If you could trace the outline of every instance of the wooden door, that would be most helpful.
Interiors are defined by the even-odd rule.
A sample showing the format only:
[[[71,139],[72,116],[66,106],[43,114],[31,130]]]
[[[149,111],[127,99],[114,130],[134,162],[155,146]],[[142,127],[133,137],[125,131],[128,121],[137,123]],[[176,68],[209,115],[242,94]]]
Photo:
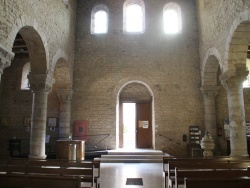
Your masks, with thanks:
[[[151,101],[147,101],[149,102],[140,102],[136,103],[136,132],[136,147],[139,148],[152,148],[152,114]]]

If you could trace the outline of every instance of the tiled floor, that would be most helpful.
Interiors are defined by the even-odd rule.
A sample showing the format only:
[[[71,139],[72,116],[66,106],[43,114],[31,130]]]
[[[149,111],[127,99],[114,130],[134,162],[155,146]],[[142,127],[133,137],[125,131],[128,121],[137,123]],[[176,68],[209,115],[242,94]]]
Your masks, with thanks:
[[[101,163],[100,187],[101,188],[162,188],[163,186],[162,167],[162,163]],[[126,182],[127,178],[142,178],[143,180],[143,184],[142,186],[134,185],[126,185]]]

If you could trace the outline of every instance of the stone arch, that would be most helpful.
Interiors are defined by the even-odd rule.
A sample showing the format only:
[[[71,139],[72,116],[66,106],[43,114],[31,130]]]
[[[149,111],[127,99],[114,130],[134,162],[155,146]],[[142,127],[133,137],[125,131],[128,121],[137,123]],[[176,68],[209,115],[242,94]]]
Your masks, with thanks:
[[[131,78],[125,78],[119,81],[116,86],[113,93],[116,99],[116,146],[118,149],[119,137],[119,97],[122,90],[127,86],[132,83],[137,83],[141,84],[146,87],[148,91],[152,97],[152,145],[154,149],[155,147],[155,99],[159,99],[157,91],[153,91],[152,89],[154,86],[154,85],[151,81],[146,78],[142,77],[133,77]]]
[[[207,67],[208,69],[208,64],[210,64],[214,62],[214,63],[217,62],[220,68],[221,69],[222,69],[222,65],[221,56],[217,49],[215,48],[210,48],[207,52],[203,60],[202,65],[201,78],[202,76],[202,86],[203,84],[203,80],[204,76],[206,73]]]
[[[217,112],[216,114],[217,110],[218,107],[216,103],[216,99],[220,90],[221,87],[219,81],[219,76],[221,73],[220,64],[221,66],[220,59],[220,55],[216,49],[215,48],[211,48],[207,53],[204,59],[203,65],[202,76],[202,85],[201,90],[203,95],[204,109],[204,124],[205,128],[210,134],[213,138],[215,142],[215,150],[217,151],[219,147],[219,143],[217,133]]]
[[[51,71],[54,75],[57,87],[57,89],[68,89],[72,88],[72,72],[70,69],[68,61],[68,56],[62,49],[58,49],[55,55],[53,56],[51,65],[50,69]]]
[[[140,76],[134,76],[132,77],[127,77],[120,80],[119,80],[114,89],[114,90],[113,94],[116,99],[119,99],[119,95],[123,87],[124,87],[128,84],[132,82],[136,82],[144,84],[149,90],[152,96],[157,99],[159,100],[160,98],[158,97],[160,97],[157,91],[158,90],[154,90],[154,91],[151,89],[158,86],[155,83],[152,79],[149,80],[148,78]]]
[[[36,20],[31,18],[26,15],[22,15],[21,17],[17,19],[13,25],[12,29],[8,35],[7,37],[6,44],[7,49],[11,51],[12,48],[14,43],[15,38],[18,32],[21,34],[25,41],[28,48],[30,54],[31,70],[37,73],[44,73],[48,70],[49,64],[49,52],[47,40],[45,35],[41,28]]]
[[[218,72],[220,69],[221,68],[220,59],[217,59],[221,57],[217,55],[219,54],[211,55],[215,53],[207,53],[210,54],[206,56],[205,61],[203,65],[202,78],[202,86],[216,86],[218,85],[217,80],[218,76]]]
[[[71,89],[72,87],[72,81],[70,72],[66,59],[65,59],[62,57],[60,57],[57,61],[57,62],[54,68],[54,74],[56,89]]]
[[[244,94],[243,96],[242,84],[247,77],[248,73],[246,69],[247,52],[248,50],[250,39],[250,10],[246,10],[241,12],[237,18],[233,22],[230,29],[229,34],[226,40],[223,69],[223,73],[220,77],[223,85],[227,91],[228,105],[228,110],[230,134],[230,140],[231,156],[235,156],[248,155],[247,150],[247,145],[245,123]]]
[[[226,40],[226,43],[224,57],[223,72],[225,72],[228,70],[235,72],[235,64],[246,64],[247,52],[248,47],[250,40],[250,12],[249,10],[245,10],[245,11],[240,13],[239,17],[234,20],[230,29],[229,34]]]

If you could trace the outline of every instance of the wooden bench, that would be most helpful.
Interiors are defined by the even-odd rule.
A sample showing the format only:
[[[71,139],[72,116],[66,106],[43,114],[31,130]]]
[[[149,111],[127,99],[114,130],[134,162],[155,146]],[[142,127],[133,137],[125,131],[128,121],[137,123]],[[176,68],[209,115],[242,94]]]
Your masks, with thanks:
[[[0,174],[6,174],[7,172],[7,161],[1,161],[0,164]]]
[[[189,163],[206,162],[204,161],[208,162],[223,161],[228,161],[226,160],[230,158],[229,157],[213,158],[176,158],[170,157],[172,158],[167,157],[163,157],[163,173],[164,183],[164,187],[166,188],[167,182],[165,181],[167,181],[169,176],[168,171],[170,161],[171,162],[177,162],[181,163],[186,162],[186,163],[191,162]],[[173,173],[170,175],[174,175],[174,168],[175,170],[174,166],[170,171]]]
[[[27,160],[20,159],[22,160],[9,160],[6,164],[6,173],[1,173],[1,181],[8,180],[7,182],[13,182],[8,179],[14,180],[16,179],[21,182],[22,181],[27,181],[27,179],[31,178],[30,183],[31,185],[33,181],[34,182],[45,180],[45,182],[48,177],[50,182],[54,180],[56,183],[59,179],[63,178],[68,181],[68,184],[71,182],[76,185],[79,179],[81,186],[81,182],[90,183],[90,187],[94,187],[94,166],[92,162],[88,162],[84,161],[78,162],[74,161],[70,162],[65,162],[61,160]],[[40,184],[46,184],[44,181]],[[72,187],[76,187],[73,184]],[[67,185],[66,181],[65,186]]]
[[[15,160],[8,160],[7,163],[7,167],[6,165],[7,170],[6,173],[9,174],[24,174],[26,173],[27,165],[27,160],[21,159],[17,159]]]
[[[223,178],[217,177],[219,178],[185,178],[184,183],[184,188],[223,188],[246,188],[250,187],[250,177],[245,177],[227,178]]]
[[[82,188],[81,185],[81,181],[80,177],[74,176],[76,177],[72,177],[52,176],[32,175],[22,174],[24,175],[12,174],[1,175],[0,178],[0,183],[1,187],[8,188],[26,187],[39,188],[53,188],[57,187],[64,188]]]
[[[190,163],[205,162],[206,160],[207,164],[209,162],[218,162],[233,161],[237,162],[238,161],[242,162],[245,161],[250,161],[249,158],[250,157],[234,157],[224,156],[218,157],[200,158],[177,158],[165,156],[163,158],[163,169],[164,187],[166,188],[168,177],[169,177],[168,172],[168,164],[173,161],[182,163],[184,162],[188,163],[189,161]],[[172,171],[172,174],[170,175],[174,175],[174,168],[170,171]]]
[[[59,160],[28,160],[27,163],[26,174],[33,175],[44,175],[48,176],[48,175],[52,176],[52,175],[56,176],[60,176],[62,175],[61,166],[62,162]]]
[[[245,169],[241,169],[231,170],[232,169],[226,170],[192,170],[180,169],[176,168],[175,171],[175,188],[178,188],[180,184],[184,185],[184,179],[187,178],[218,178],[216,177],[225,178],[229,178],[250,177],[250,170]]]
[[[92,162],[86,161],[64,161],[61,166],[61,171],[63,176],[79,176],[81,177],[81,181],[84,182],[90,183],[92,187],[93,187],[95,183],[97,188],[98,184],[98,180],[94,178],[94,165]]]
[[[206,161],[200,162],[202,161],[195,162],[189,163],[191,162],[182,162],[184,163],[176,162],[170,162],[168,171],[169,169],[170,176],[168,176],[168,179],[169,187],[173,187],[174,184],[183,183],[184,183],[184,177],[190,177],[188,176],[190,173],[190,176],[197,174],[198,177],[199,173],[194,172],[196,171],[200,172],[202,174],[203,172],[208,174],[212,172],[217,173],[214,171],[223,171],[230,170],[230,171],[235,173],[235,175],[240,176],[241,176],[240,173],[245,170],[246,172],[245,174],[247,175],[250,173],[246,170],[250,165],[250,161],[232,161],[228,160],[230,161]],[[174,168],[175,168],[175,172],[173,177],[172,170]],[[238,171],[238,175],[237,174]]]
[[[169,188],[171,188],[175,185],[176,181],[175,176],[175,169],[178,168],[185,169],[191,171],[198,171],[202,170],[211,171],[217,169],[222,169],[226,170],[230,169],[230,166],[228,161],[222,161],[218,162],[210,161],[204,161],[188,162],[184,162],[171,161],[168,165],[168,182]]]
[[[95,183],[98,188],[100,188],[100,180],[99,182],[100,176],[100,158],[94,158],[92,161],[92,162],[94,166],[94,177]]]

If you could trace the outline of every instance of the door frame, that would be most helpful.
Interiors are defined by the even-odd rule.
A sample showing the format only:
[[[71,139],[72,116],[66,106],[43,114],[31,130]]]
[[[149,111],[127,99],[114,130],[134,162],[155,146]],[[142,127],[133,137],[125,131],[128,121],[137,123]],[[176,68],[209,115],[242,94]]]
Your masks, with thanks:
[[[150,103],[150,114],[151,112],[150,120],[149,120],[151,125],[150,126],[150,132],[151,134],[149,138],[151,141],[150,146],[152,147],[149,147],[154,149],[154,139],[153,141],[154,135],[153,117],[153,100],[128,100],[119,98],[119,129],[118,137],[119,135],[118,142],[119,140],[118,146],[119,148],[123,148],[124,144],[123,145],[124,140],[123,135],[123,103],[136,103],[134,104],[141,103]],[[135,119],[135,149],[139,148],[137,146],[137,123],[138,119],[137,117],[137,113],[135,112],[136,113],[135,116],[136,116]]]
[[[157,92],[154,94],[150,86],[147,84],[145,83],[151,83],[151,81],[146,78],[140,77],[139,76],[137,80],[134,76],[132,80],[129,80],[128,78],[120,80],[117,84],[113,93],[116,97],[116,117],[115,136],[115,148],[118,149],[119,149],[120,141],[119,143],[120,125],[121,121],[120,120],[120,103],[121,99],[120,98],[120,94],[124,88],[128,85],[132,83],[138,83],[143,85],[147,88],[149,93],[150,93],[151,97],[152,105],[151,103],[152,123],[152,148],[155,149],[155,136],[156,130],[154,129],[158,128],[158,125],[155,125],[155,106],[154,108],[155,102],[155,96],[159,101],[160,97]],[[140,81],[140,80],[144,80],[145,81]]]

